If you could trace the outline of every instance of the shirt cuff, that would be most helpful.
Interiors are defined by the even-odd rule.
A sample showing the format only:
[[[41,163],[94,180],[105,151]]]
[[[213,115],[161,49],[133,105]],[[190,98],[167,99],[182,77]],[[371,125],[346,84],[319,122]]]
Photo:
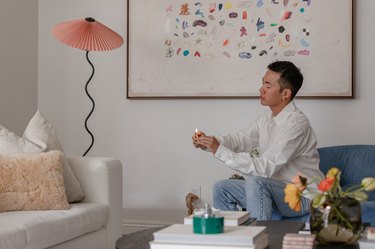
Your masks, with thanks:
[[[232,152],[229,149],[222,145],[219,145],[219,146],[215,154],[214,155],[216,158],[224,162],[228,160],[229,156]]]

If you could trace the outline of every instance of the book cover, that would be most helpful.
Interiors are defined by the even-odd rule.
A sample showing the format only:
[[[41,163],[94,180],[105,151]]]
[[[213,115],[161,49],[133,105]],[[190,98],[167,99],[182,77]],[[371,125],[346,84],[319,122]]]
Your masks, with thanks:
[[[224,228],[224,233],[214,234],[197,234],[193,233],[193,229],[192,225],[174,224],[170,226],[154,233],[154,242],[162,242],[182,244],[186,243],[189,244],[199,244],[204,245],[208,244],[215,245],[227,245],[244,246],[248,246],[255,245],[260,236],[265,233],[266,226],[237,226],[239,227],[229,226]]]
[[[150,249],[263,249],[267,247],[268,245],[268,236],[265,232],[264,234],[262,234],[254,245],[243,246],[239,245],[228,245],[206,244],[200,244],[182,243],[178,243],[160,242],[152,241],[148,244],[150,244]]]
[[[250,213],[247,211],[220,211],[215,213],[216,215],[220,215],[224,217],[224,226],[238,226],[246,222],[250,219],[253,219],[254,222],[255,218],[250,218]],[[193,221],[193,216],[197,214],[193,214],[184,218],[184,224],[188,225],[192,225]]]
[[[375,227],[366,227],[364,233],[363,232],[363,237],[358,240],[359,248],[362,249],[374,249],[375,247]]]
[[[362,249],[374,249],[375,247],[375,240],[369,240],[365,238],[362,238],[358,240],[359,248]]]

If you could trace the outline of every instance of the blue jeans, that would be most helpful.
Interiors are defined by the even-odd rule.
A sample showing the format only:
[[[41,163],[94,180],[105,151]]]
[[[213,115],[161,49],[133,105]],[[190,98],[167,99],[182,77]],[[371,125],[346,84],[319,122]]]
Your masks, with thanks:
[[[310,201],[308,198],[302,197],[301,202],[301,211],[297,212],[292,210],[284,200],[284,189],[286,184],[278,180],[256,176],[251,176],[246,180],[227,179],[216,182],[213,189],[213,206],[218,209],[223,210],[238,211],[239,207],[244,208],[250,212],[251,217],[254,217],[258,220],[265,220],[280,219],[283,217],[296,217],[305,215],[309,213]]]

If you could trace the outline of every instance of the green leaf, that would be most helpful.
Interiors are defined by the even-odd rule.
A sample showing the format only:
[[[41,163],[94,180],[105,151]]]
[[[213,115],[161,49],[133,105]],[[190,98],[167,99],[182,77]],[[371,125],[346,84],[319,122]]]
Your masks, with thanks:
[[[325,202],[326,198],[326,196],[324,194],[320,193],[318,194],[313,198],[312,205],[314,208],[318,208],[319,207]]]
[[[362,191],[357,191],[359,192],[353,192],[347,193],[346,197],[347,196],[355,199],[358,201],[363,202],[361,201],[366,201],[368,197],[366,193]]]

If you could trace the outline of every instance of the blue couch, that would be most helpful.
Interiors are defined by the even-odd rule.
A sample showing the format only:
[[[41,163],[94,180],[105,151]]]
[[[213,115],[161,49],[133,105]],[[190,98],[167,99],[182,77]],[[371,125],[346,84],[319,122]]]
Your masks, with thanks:
[[[375,145],[342,145],[338,146],[334,146],[318,148],[320,159],[320,169],[325,175],[329,169],[333,167],[336,167],[340,169],[342,173],[341,178],[341,187],[346,188],[355,185],[361,184],[362,179],[366,177],[375,177]],[[373,226],[375,226],[375,191],[368,192],[368,200],[362,203],[362,222],[370,223]],[[307,215],[302,217],[292,218],[282,217],[281,220],[306,220],[310,217]],[[278,219],[276,213],[273,218]]]
[[[319,148],[320,162],[320,169],[325,174],[330,168],[334,166],[338,168],[342,171],[341,180],[341,185],[345,188],[355,185],[361,184],[362,179],[366,177],[375,177],[375,145],[342,145],[340,146],[335,146]],[[362,221],[369,223],[373,226],[375,226],[375,191],[368,192],[368,200],[362,203]]]

